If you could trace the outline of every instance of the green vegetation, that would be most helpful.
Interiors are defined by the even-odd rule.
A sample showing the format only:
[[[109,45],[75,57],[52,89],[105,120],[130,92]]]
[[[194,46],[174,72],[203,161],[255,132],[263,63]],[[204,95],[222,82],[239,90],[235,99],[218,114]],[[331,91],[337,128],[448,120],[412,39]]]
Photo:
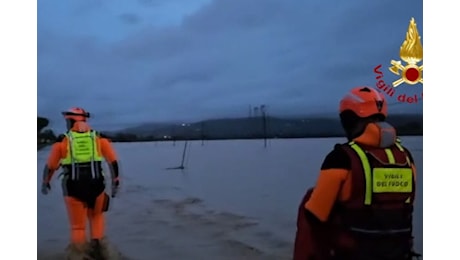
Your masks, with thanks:
[[[49,121],[47,118],[41,117],[37,117],[37,148],[38,150],[55,141],[56,140],[56,136],[52,130],[50,129],[44,129],[49,125]]]
[[[43,129],[49,125],[49,120],[47,118],[41,117],[37,117],[37,125],[38,129],[37,133],[40,133]]]

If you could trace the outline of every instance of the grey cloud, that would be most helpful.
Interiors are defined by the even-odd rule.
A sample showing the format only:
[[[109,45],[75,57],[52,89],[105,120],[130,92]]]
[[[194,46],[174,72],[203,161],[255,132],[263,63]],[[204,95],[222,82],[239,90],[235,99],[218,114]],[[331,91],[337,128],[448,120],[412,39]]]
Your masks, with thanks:
[[[109,45],[102,45],[95,39],[63,39],[56,34],[46,37],[39,37],[40,64],[44,65],[39,71],[39,95],[45,101],[39,102],[39,109],[51,111],[56,108],[51,95],[59,97],[58,105],[78,103],[92,107],[99,116],[98,120],[142,121],[154,119],[163,120],[175,118],[194,119],[222,114],[242,115],[250,104],[267,104],[278,113],[324,111],[335,112],[337,99],[348,89],[356,85],[375,85],[373,69],[376,65],[398,58],[399,46],[403,41],[410,17],[414,15],[403,6],[412,6],[419,1],[353,1],[329,3],[314,1],[252,0],[221,0],[212,2],[183,20],[180,26],[160,27],[147,26],[119,42]],[[391,76],[384,64],[385,76],[390,83]],[[77,88],[79,92],[77,96],[70,95],[72,88]],[[419,32],[422,32],[422,20],[418,19]],[[415,15],[421,16],[421,8],[416,10]],[[66,42],[66,47],[59,46]]]

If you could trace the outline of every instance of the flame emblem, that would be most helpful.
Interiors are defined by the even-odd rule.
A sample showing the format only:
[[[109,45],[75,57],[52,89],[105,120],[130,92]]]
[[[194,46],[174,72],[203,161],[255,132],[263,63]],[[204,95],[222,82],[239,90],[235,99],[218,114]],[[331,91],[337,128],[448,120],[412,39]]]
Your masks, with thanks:
[[[418,66],[417,63],[423,59],[423,50],[421,42],[421,38],[418,32],[414,17],[412,18],[409,24],[408,30],[406,33],[406,38],[402,44],[400,48],[400,58],[408,64],[402,66],[402,62],[400,61],[391,60],[392,67],[389,68],[390,71],[396,75],[401,75],[401,78],[397,80],[392,83],[393,87],[396,87],[403,83],[414,85],[418,83],[423,83],[422,73],[423,71],[423,65]]]

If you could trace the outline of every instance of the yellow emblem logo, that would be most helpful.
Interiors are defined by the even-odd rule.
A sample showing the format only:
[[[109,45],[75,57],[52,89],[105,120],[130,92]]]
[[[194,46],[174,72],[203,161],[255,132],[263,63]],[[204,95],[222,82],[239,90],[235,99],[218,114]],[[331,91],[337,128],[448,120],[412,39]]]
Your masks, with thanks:
[[[406,33],[406,38],[400,48],[400,58],[407,63],[404,67],[400,61],[391,60],[392,67],[389,68],[390,71],[398,76],[401,75],[401,78],[393,82],[392,84],[395,88],[401,84],[406,83],[412,85],[419,83],[423,83],[422,73],[423,71],[423,65],[418,66],[417,63],[421,61],[423,57],[423,50],[421,42],[421,38],[419,35],[414,18],[412,18],[409,24],[408,30]]]

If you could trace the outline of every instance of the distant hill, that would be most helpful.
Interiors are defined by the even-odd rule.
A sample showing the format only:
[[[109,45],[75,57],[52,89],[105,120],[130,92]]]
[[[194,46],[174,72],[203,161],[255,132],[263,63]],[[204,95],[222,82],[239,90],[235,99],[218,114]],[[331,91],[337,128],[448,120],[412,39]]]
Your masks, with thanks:
[[[171,128],[177,125],[181,125],[178,123],[159,123],[151,122],[153,123],[148,123],[142,124],[138,126],[127,128],[113,133],[118,133],[120,132],[125,133],[132,133],[138,135],[151,135],[153,131],[154,132],[160,129],[166,129]]]
[[[264,118],[260,117],[242,118],[230,118],[212,119],[189,123],[150,123],[122,130],[115,133],[109,133],[110,136],[114,137],[118,136],[122,139],[146,139],[150,140],[167,139],[229,139],[266,138],[292,138],[315,137],[326,137],[343,136],[344,133],[338,118],[313,116],[308,117],[285,118],[277,117],[266,117],[264,123]],[[400,135],[423,135],[423,116],[415,114],[392,115],[387,120],[396,127]]]

